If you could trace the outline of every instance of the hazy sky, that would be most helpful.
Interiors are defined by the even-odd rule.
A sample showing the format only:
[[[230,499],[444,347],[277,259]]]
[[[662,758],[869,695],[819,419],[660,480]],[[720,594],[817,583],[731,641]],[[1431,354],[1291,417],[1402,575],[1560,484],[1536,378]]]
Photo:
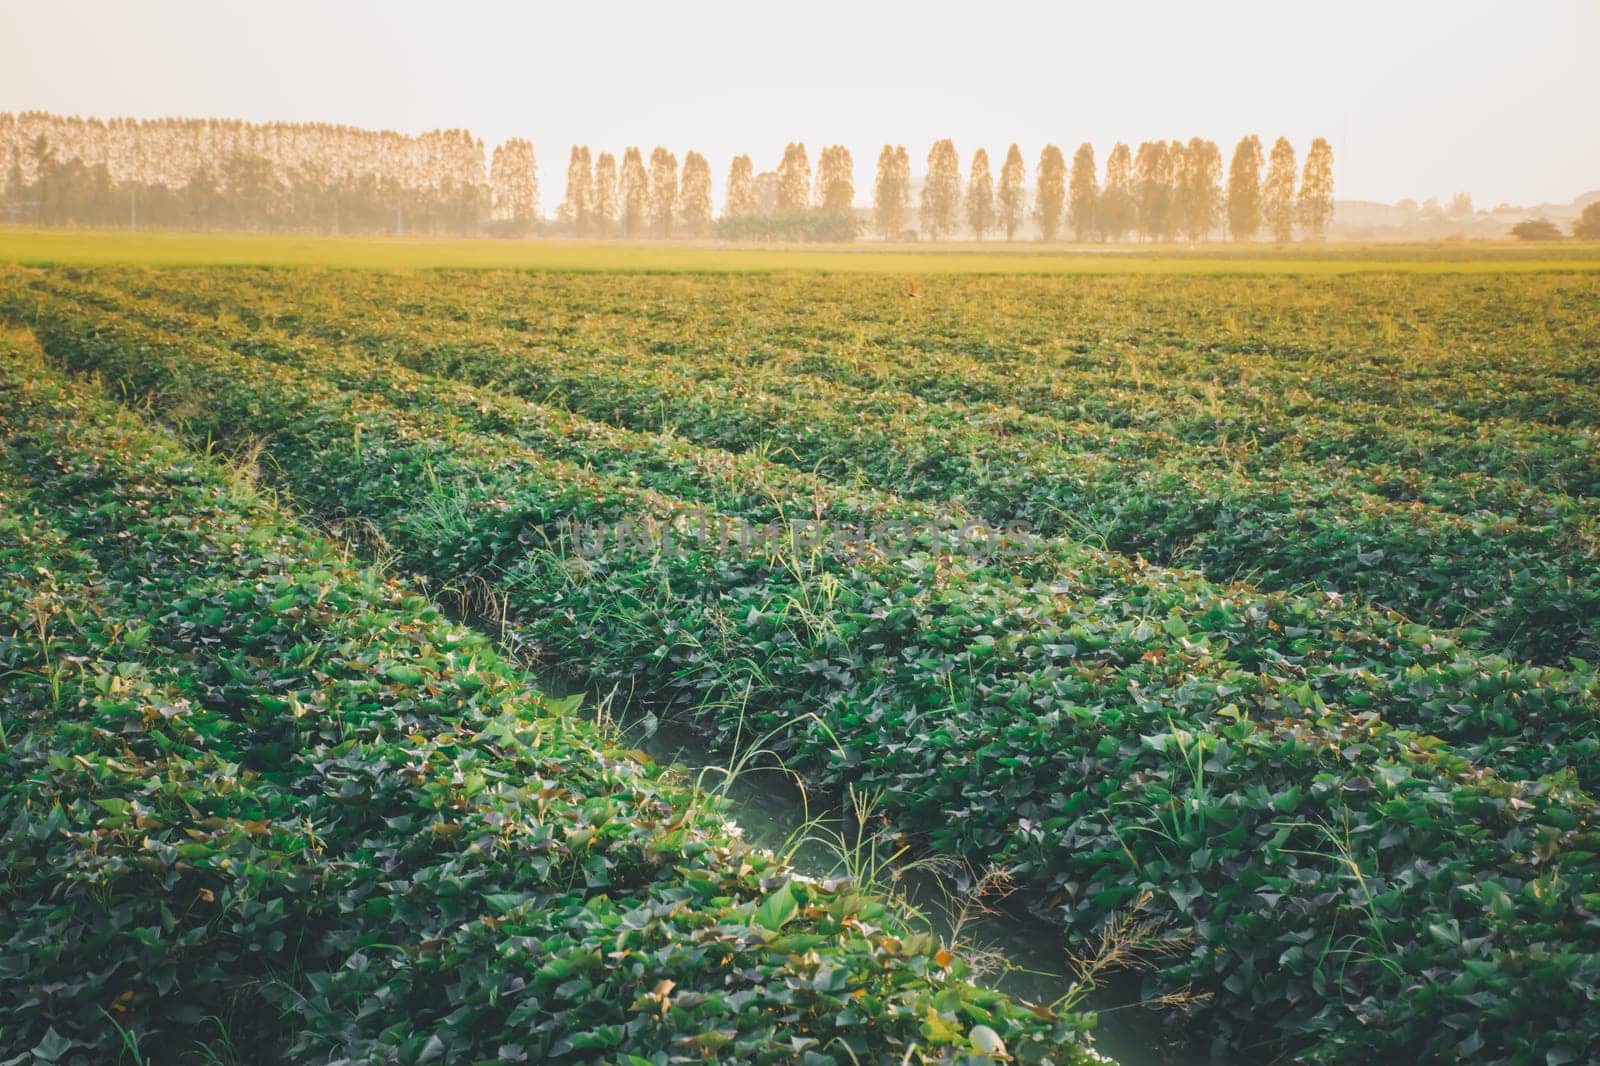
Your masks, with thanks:
[[[823,144],[843,143],[855,154],[858,200],[867,200],[877,151],[887,139],[908,145],[918,174],[932,140],[952,136],[964,161],[980,145],[996,156],[1015,140],[1033,165],[1042,144],[1094,142],[1101,165],[1113,141],[1202,136],[1218,140],[1227,156],[1241,134],[1288,135],[1301,155],[1313,136],[1333,142],[1338,197],[1387,200],[1469,191],[1478,205],[1564,201],[1600,185],[1600,1],[1304,3],[1020,3],[974,0],[961,3],[709,2],[419,3],[52,0],[0,0],[0,109],[149,117],[176,114],[340,122],[408,131],[466,126],[490,144],[516,134],[535,141],[547,209],[560,199],[568,146],[698,149],[709,156],[719,187],[732,154],[750,152],[759,170],[775,167],[786,140],[804,139],[814,160]]]

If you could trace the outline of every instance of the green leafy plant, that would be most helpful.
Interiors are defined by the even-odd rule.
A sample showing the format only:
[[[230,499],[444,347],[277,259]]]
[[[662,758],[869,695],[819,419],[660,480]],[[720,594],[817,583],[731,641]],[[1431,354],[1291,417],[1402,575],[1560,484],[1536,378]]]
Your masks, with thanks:
[[[1274,1046],[1320,1062],[1461,1056],[1582,1058],[1594,1041],[1580,1019],[1594,992],[1596,675],[1573,651],[1592,639],[1594,393],[1584,369],[1580,282],[1520,278],[1518,304],[1557,304],[1535,373],[1512,369],[1509,311],[1463,282],[1352,280],[1312,299],[1291,280],[1218,281],[1167,291],[1127,282],[968,284],[950,312],[978,314],[988,333],[976,337],[955,317],[906,327],[881,287],[846,296],[818,279],[785,280],[766,295],[747,279],[421,278],[198,272],[9,279],[3,305],[33,325],[49,355],[175,423],[191,441],[265,439],[263,470],[297,507],[380,529],[399,566],[439,588],[492,590],[507,631],[600,688],[619,685],[653,713],[688,717],[728,751],[760,751],[827,796],[867,795],[892,825],[867,836],[866,866],[897,849],[1009,871],[1020,893],[1088,947],[1126,913],[1186,945],[1145,976],[1145,998],[1194,997],[1195,1025],[1228,1047]],[[1049,521],[1043,538],[1003,561],[966,556],[929,526],[891,553],[832,548],[763,554],[643,538],[580,557],[561,539],[573,521],[664,530],[707,512],[715,524],[812,514],[827,533],[872,515]],[[1088,514],[1113,552],[1058,536],[1062,514]],[[634,321],[606,310],[624,286],[647,288],[659,302]],[[919,1031],[950,1046],[992,1045],[942,1017]],[[824,295],[826,308],[789,325],[774,300]],[[1117,369],[1129,344],[1150,371],[1132,388]],[[699,309],[709,294],[741,310],[712,325]],[[865,329],[881,352],[830,354]],[[253,309],[211,328],[208,306]],[[1390,310],[1387,325],[1364,326],[1367,303]],[[1065,347],[1037,337],[1090,330]],[[520,312],[539,311],[543,343]],[[984,1019],[1013,1056],[1012,1034]]]

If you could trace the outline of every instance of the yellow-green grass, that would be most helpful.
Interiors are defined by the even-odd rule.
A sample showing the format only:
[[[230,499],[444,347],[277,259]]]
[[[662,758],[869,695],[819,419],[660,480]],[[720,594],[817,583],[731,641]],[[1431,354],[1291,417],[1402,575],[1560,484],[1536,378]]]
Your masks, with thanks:
[[[1345,274],[1378,271],[1450,273],[1600,270],[1600,242],[1571,242],[1536,246],[1500,243],[1236,245],[1179,246],[952,243],[935,246],[865,242],[851,245],[769,246],[685,242],[323,237],[304,235],[153,233],[0,229],[0,262],[69,265],[135,264],[157,266],[254,265],[391,269],[490,268],[579,271],[750,272],[806,271],[905,274]]]

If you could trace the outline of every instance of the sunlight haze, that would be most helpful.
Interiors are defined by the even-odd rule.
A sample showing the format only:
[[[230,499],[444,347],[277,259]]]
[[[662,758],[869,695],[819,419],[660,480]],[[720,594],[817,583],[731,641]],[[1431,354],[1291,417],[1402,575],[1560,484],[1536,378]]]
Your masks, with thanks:
[[[1600,62],[1600,0],[1343,3],[497,3],[0,0],[0,827],[0,1066],[701,1063],[1118,1066],[1600,1063]]]
[[[873,162],[884,141],[905,144],[919,172],[931,142],[950,136],[963,156],[985,146],[996,160],[1015,141],[1031,164],[1043,144],[1092,142],[1102,159],[1115,141],[1206,136],[1228,150],[1244,134],[1333,142],[1339,198],[1389,201],[1470,193],[1478,206],[1563,202],[1600,185],[1600,142],[1592,136],[1600,73],[1591,51],[1600,37],[1600,5],[1590,1],[1509,6],[1478,3],[1199,6],[1186,4],[1106,5],[816,3],[779,9],[734,3],[590,5],[347,3],[109,5],[78,0],[27,1],[0,8],[0,111],[42,110],[109,117],[186,115],[345,123],[408,132],[465,126],[490,146],[514,135],[534,141],[546,212],[559,201],[568,148],[575,142],[618,153],[629,145],[700,151],[709,158],[719,200],[731,156],[748,151],[759,171],[775,166],[787,141],[846,145],[854,154],[857,203],[870,202]]]

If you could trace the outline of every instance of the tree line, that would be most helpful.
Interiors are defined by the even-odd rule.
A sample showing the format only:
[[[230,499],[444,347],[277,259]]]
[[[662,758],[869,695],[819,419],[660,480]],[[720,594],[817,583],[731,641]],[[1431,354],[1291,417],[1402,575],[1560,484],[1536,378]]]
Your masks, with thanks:
[[[526,231],[538,218],[538,182],[533,144],[514,138],[496,147],[486,171],[484,144],[465,130],[438,130],[415,136],[340,125],[180,118],[104,120],[33,112],[0,113],[0,217],[19,224],[211,229],[305,230],[335,233],[361,232],[474,234],[488,227]]]
[[[593,156],[588,146],[573,146],[569,158],[565,195],[558,210],[558,221],[579,237],[671,237],[770,240],[852,240],[857,234],[852,154],[842,146],[827,146],[819,157],[814,179],[805,145],[789,143],[776,170],[757,173],[750,155],[737,155],[730,164],[721,216],[713,214],[711,166],[699,152],[686,152],[680,178],[677,156],[661,146],[653,149],[647,169],[639,148],[625,149],[620,166],[609,151]]]
[[[1280,137],[1267,158],[1257,136],[1240,139],[1224,180],[1221,150],[1210,140],[1143,142],[1135,151],[1118,142],[1108,157],[1102,181],[1091,143],[1080,144],[1069,167],[1059,146],[1046,145],[1034,169],[1032,186],[1018,145],[1008,148],[996,187],[986,150],[974,152],[964,185],[954,142],[941,139],[930,149],[915,217],[911,161],[905,146],[885,145],[878,156],[870,226],[883,239],[946,239],[964,229],[980,241],[997,234],[1014,241],[1032,220],[1041,239],[1052,242],[1069,232],[1077,240],[1205,241],[1221,235],[1248,242],[1264,232],[1276,241],[1324,237],[1333,212],[1332,150],[1325,138],[1313,140],[1301,170],[1292,144]],[[757,174],[749,155],[736,155],[729,167],[722,216],[713,218],[709,166],[698,152],[687,153],[680,181],[675,154],[656,147],[647,170],[637,148],[626,149],[620,171],[610,152],[592,159],[587,146],[573,146],[559,218],[581,237],[716,236],[735,239],[851,240],[857,231],[852,153],[838,144],[822,149],[814,175],[804,143],[789,143],[776,169]]]
[[[963,191],[959,157],[951,140],[937,141],[929,152],[915,229],[912,225],[909,165],[904,147],[885,145],[879,156],[873,206],[873,229],[884,239],[924,237],[937,240],[958,230],[962,224],[979,241],[995,234],[1014,241],[1031,220],[1041,240],[1053,241],[1069,233],[1077,241],[1102,240],[1206,241],[1225,234],[1235,240],[1252,241],[1264,232],[1277,242],[1291,241],[1297,229],[1307,238],[1323,239],[1333,212],[1332,149],[1324,138],[1313,140],[1297,182],[1296,150],[1281,136],[1265,159],[1259,137],[1252,135],[1239,140],[1224,180],[1221,152],[1213,140],[1145,141],[1134,150],[1119,141],[1108,156],[1102,178],[1091,143],[1080,144],[1069,166],[1060,147],[1045,145],[1034,167],[1031,189],[1025,161],[1017,145],[1008,147],[996,186],[987,152],[979,148],[972,157]]]
[[[1333,211],[1332,151],[1326,139],[1314,139],[1300,168],[1293,145],[1280,136],[1268,156],[1253,134],[1238,141],[1225,177],[1217,144],[1200,138],[1115,145],[1100,172],[1091,143],[1081,144],[1069,163],[1059,146],[1046,145],[1030,171],[1018,146],[1009,146],[995,179],[987,151],[976,150],[963,178],[960,156],[949,138],[931,146],[915,208],[912,163],[904,145],[882,146],[868,212],[857,212],[853,156],[842,144],[824,147],[813,166],[805,144],[789,143],[775,169],[758,172],[750,155],[736,155],[729,167],[720,215],[713,205],[711,164],[700,154],[627,148],[618,156],[579,145],[570,149],[564,196],[552,226],[541,218],[534,144],[516,137],[495,147],[486,165],[484,143],[462,129],[411,135],[329,124],[263,123],[209,119],[104,120],[25,112],[0,114],[0,216],[24,224],[451,234],[561,232],[587,237],[851,241],[864,227],[886,240],[1017,237],[1036,233],[1041,240],[1173,240],[1323,238]]]

